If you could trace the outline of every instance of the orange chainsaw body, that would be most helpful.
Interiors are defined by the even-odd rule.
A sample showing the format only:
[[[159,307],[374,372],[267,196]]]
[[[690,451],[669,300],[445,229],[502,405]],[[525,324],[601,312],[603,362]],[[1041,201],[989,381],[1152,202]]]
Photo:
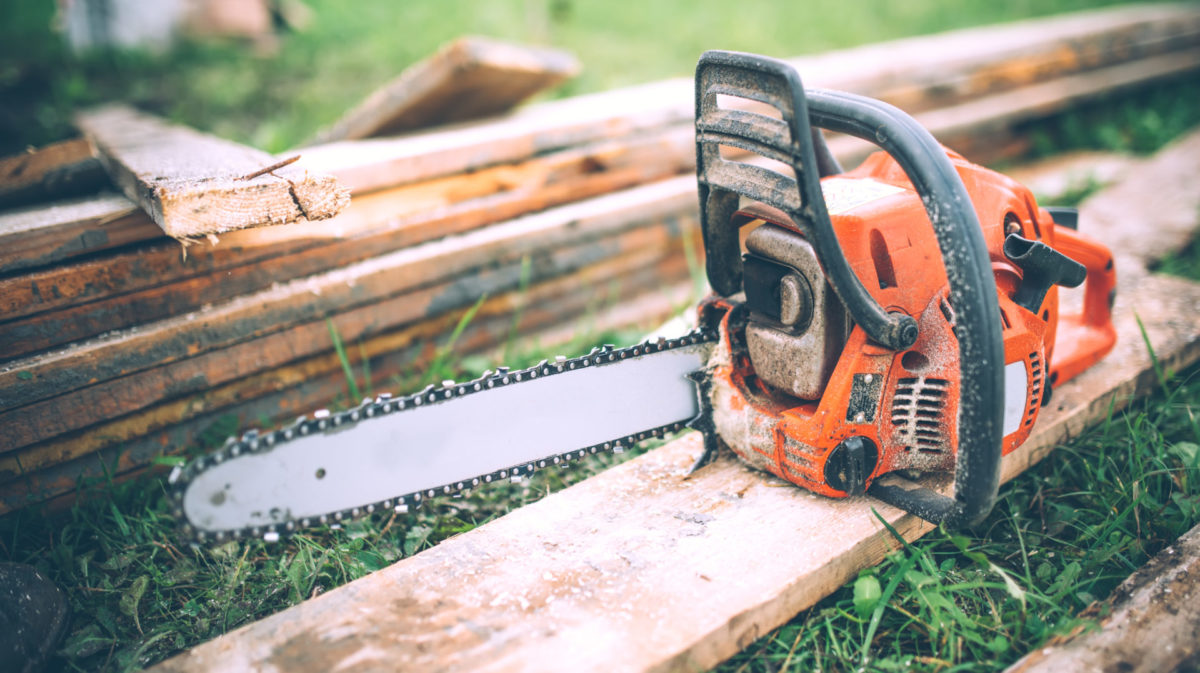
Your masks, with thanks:
[[[902,168],[887,154],[879,151],[853,170],[821,181],[838,243],[856,276],[881,307],[916,319],[920,335],[911,347],[899,352],[872,343],[862,328],[847,322],[845,341],[819,396],[804,400],[761,381],[746,347],[744,314],[739,318],[736,298],[712,297],[701,309],[702,315],[718,316],[721,339],[712,367],[714,423],[718,434],[741,458],[786,480],[826,496],[841,497],[855,493],[881,475],[898,470],[953,470],[959,441],[960,365],[946,270],[923,203]],[[1038,206],[1029,190],[1006,176],[974,164],[948,149],[947,155],[964,184],[983,229],[998,293],[1006,380],[1002,453],[1007,454],[1025,442],[1053,386],[1065,382],[1103,357],[1116,342],[1110,313],[1116,278],[1110,250],[1055,222],[1050,213]],[[1036,313],[1013,301],[1024,272],[1004,254],[1005,238],[1012,234],[1043,243],[1085,266],[1087,273],[1081,312],[1060,313],[1058,288],[1050,286]],[[828,458],[849,437],[865,438],[874,454],[865,484],[846,485]],[[752,202],[739,209],[734,222],[746,233],[758,226],[778,227],[802,235],[802,231],[782,211]]]

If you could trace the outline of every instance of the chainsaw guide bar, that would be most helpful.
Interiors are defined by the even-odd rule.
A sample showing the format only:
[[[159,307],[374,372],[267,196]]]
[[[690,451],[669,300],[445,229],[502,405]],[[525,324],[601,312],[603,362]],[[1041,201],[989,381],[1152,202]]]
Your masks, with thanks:
[[[168,478],[173,514],[183,522],[182,534],[199,544],[254,537],[273,542],[297,530],[317,525],[334,525],[382,511],[406,513],[433,497],[458,495],[480,485],[527,477],[537,470],[603,452],[619,453],[645,439],[680,431],[701,415],[703,407],[695,382],[688,375],[705,367],[716,330],[701,328],[676,338],[660,338],[620,349],[608,345],[572,359],[560,358],[514,372],[504,367],[467,382],[446,381],[406,396],[381,395],[342,412],[319,411],[273,431],[248,430],[240,437],[230,437],[221,449],[174,469]],[[545,418],[504,418],[503,409],[552,402],[556,404]],[[439,464],[438,447],[426,445],[400,446],[404,435],[445,436],[445,454]],[[553,446],[565,446],[563,434],[579,441],[571,451],[543,450],[535,430],[551,433]],[[468,471],[489,451],[497,468],[479,475]],[[403,477],[389,460],[399,458],[398,464],[424,466],[429,472]],[[425,418],[434,418],[434,426],[411,428]],[[515,391],[507,405],[501,403],[501,391]],[[475,461],[446,465],[469,454]],[[601,434],[628,427],[629,432],[615,436]],[[472,407],[464,403],[483,398],[484,406]],[[422,488],[404,488],[405,481],[422,483]],[[562,402],[569,397],[575,404],[564,410]],[[644,376],[650,369],[664,376]],[[587,427],[587,418],[601,419]],[[454,474],[455,466],[469,473]],[[486,408],[494,417],[480,415]]]

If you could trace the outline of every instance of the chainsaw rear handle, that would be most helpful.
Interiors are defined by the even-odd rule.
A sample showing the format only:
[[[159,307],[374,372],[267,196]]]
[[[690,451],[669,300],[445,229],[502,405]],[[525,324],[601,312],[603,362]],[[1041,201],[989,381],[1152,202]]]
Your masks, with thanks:
[[[917,325],[910,316],[888,313],[870,295],[849,266],[834,233],[819,182],[812,126],[843,133],[877,144],[897,161],[921,196],[941,250],[950,290],[948,300],[956,314],[953,329],[958,341],[961,377],[954,498],[926,489],[874,484],[868,493],[931,522],[957,527],[976,524],[989,514],[998,493],[1002,438],[1004,355],[995,282],[982,229],[965,186],[939,143],[909,115],[881,101],[846,93],[804,89],[796,70],[782,61],[746,53],[710,51],[701,56],[696,73],[696,133],[699,194],[709,282],[717,293],[727,297],[741,290],[742,272],[738,232],[732,221],[741,195],[785,211],[813,246],[831,285],[855,320],[873,341],[897,351],[910,347],[917,338]],[[721,145],[744,149],[791,167],[795,179],[759,166],[721,158]],[[718,94],[767,103],[781,113],[782,121],[748,111],[719,107]]]

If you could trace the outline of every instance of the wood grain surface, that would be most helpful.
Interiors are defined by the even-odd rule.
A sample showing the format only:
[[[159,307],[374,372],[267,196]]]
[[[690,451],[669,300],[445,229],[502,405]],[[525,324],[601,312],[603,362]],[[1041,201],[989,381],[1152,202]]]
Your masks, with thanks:
[[[345,211],[331,221],[229,232],[214,245],[204,241],[189,247],[185,257],[178,244],[169,239],[73,264],[64,264],[0,280],[0,353],[12,358],[99,334],[183,313],[287,281],[344,266],[427,241],[461,233],[545,209],[692,171],[694,150],[690,130],[681,129],[676,133],[598,143],[538,157],[517,165],[506,165],[357,196]]]
[[[349,201],[349,192],[332,176],[289,166],[263,173],[279,160],[258,150],[166,122],[123,105],[111,105],[79,113],[75,121],[94,146],[115,185],[144,210],[170,236],[183,239],[245,228],[327,219],[337,214]]]
[[[86,139],[78,138],[59,142],[0,159],[0,208],[9,208],[13,206],[59,198],[73,197],[98,191],[108,183],[107,176]]]
[[[897,546],[877,515],[908,540],[921,536],[930,525],[866,497],[843,500],[823,499],[726,458],[690,476],[686,470],[702,447],[694,433],[376,573],[198,647],[157,667],[161,672],[251,667],[260,670],[391,670],[395,667],[444,671],[551,671],[570,661],[572,670],[635,671],[692,671],[708,669],[827,595]],[[1108,205],[1103,191],[1082,206],[1081,230],[1105,235],[1105,243],[1120,253],[1115,314],[1119,344],[1101,363],[1056,389],[1052,403],[1044,408],[1030,439],[1002,462],[1002,480],[1012,479],[1063,443],[1158,384],[1148,346],[1162,368],[1178,371],[1200,359],[1200,283],[1152,274],[1145,269],[1180,240],[1153,249],[1132,244],[1156,231],[1158,213],[1140,200],[1122,205],[1138,214],[1106,229],[1098,217]],[[1132,173],[1144,179],[1155,170],[1176,171],[1188,138]],[[1185,190],[1193,231],[1200,216],[1190,184],[1159,183]],[[950,488],[949,479],[926,477],[931,487]]]
[[[623,249],[607,242],[619,233],[637,229],[678,229],[695,208],[694,177],[667,180],[572,204],[467,233],[392,252],[341,268],[297,280],[137,328],[108,334],[61,349],[13,361],[0,369],[0,410],[12,409],[100,382],[191,357],[341,311],[374,303],[408,289],[432,284],[506,260],[518,260],[530,254],[536,268],[542,257],[552,270],[554,255],[571,247],[593,243],[591,254],[596,261]],[[436,302],[427,308],[431,315],[442,309]]]
[[[163,237],[163,231],[131,201],[123,195],[107,193],[98,196],[59,200],[49,204],[25,207],[0,213],[0,274],[6,274],[19,288],[30,286],[24,279],[31,269],[49,266],[76,257],[100,252]]]
[[[364,138],[486,117],[507,111],[535,94],[553,87],[578,73],[580,65],[572,55],[561,50],[524,45],[476,36],[461,37],[444,46],[431,56],[407,68],[398,76],[378,89],[317,137],[316,142],[329,142]]]
[[[1007,669],[1005,673],[1083,673],[1091,671],[1120,671],[1124,673],[1159,673],[1167,671],[1194,671],[1200,663],[1200,526],[1192,529],[1134,573],[1115,589],[1104,607],[1112,611],[1100,619],[1100,630],[1085,632],[1071,639],[1055,638],[1049,644],[1030,653]]]
[[[235,669],[310,671],[320,670],[557,671],[569,660],[572,671],[703,671],[743,648],[883,558],[898,545],[876,517],[876,512],[908,540],[928,532],[930,525],[866,497],[843,500],[824,499],[749,468],[728,456],[689,477],[688,468],[702,447],[695,433],[362,579],[209,642],[156,667],[160,672]],[[1156,353],[1170,367],[1183,367],[1200,357],[1200,325],[1186,317],[1200,310],[1200,285],[1174,279],[1134,274],[1119,307],[1120,349],[1099,365],[1056,391],[1054,406],[1045,410],[1028,442],[1004,460],[1006,480],[1046,455],[1058,444],[1156,383],[1131,310],[1136,305]]]

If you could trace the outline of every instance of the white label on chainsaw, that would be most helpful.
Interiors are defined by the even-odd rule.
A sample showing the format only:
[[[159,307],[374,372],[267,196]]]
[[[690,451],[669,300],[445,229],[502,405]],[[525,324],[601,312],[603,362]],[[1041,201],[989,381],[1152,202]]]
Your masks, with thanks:
[[[885,197],[904,192],[903,188],[865,178],[856,179],[832,177],[821,181],[822,189],[829,215],[843,214],[858,207]]]
[[[1019,427],[1027,409],[1028,381],[1024,360],[1006,365],[1004,374],[1005,382],[1005,401],[1003,427],[1003,435],[1006,437],[1016,431]]]

